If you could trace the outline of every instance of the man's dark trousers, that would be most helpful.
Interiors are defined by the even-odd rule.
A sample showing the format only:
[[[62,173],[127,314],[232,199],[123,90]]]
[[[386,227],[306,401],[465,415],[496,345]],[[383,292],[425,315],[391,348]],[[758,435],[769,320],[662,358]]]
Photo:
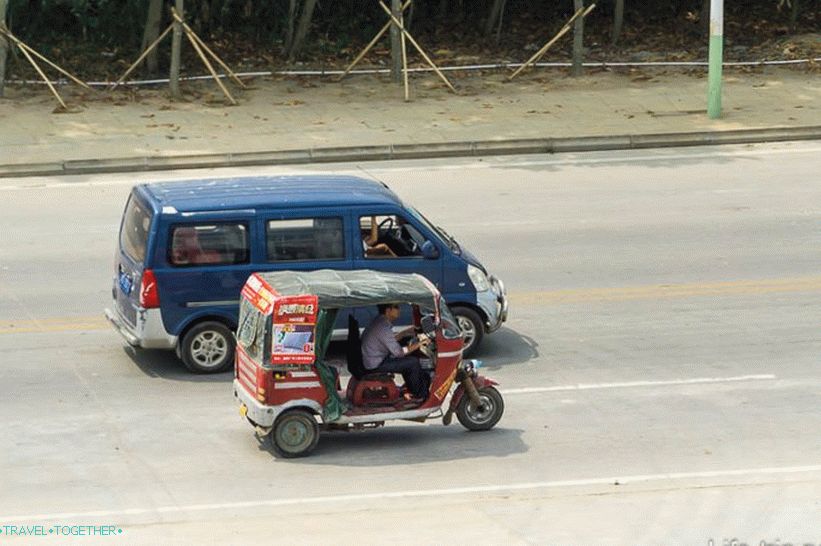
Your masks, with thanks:
[[[388,357],[373,371],[378,372],[399,373],[403,376],[406,386],[410,391],[414,397],[423,399],[427,398],[429,388],[430,378],[428,374],[422,371],[418,357],[412,356],[405,356],[397,358]]]

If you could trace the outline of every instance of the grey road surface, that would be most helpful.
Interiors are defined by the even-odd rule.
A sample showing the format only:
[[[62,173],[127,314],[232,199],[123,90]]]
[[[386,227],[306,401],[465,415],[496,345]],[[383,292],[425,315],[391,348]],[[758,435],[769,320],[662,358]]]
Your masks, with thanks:
[[[470,434],[457,425],[397,423],[372,432],[324,434],[313,457],[296,461],[277,460],[240,417],[231,395],[231,375],[190,376],[170,353],[129,350],[101,318],[109,296],[117,224],[131,184],[144,180],[300,171],[310,169],[259,169],[2,180],[0,193],[0,544],[57,544],[364,544],[680,544],[767,543],[821,544],[821,412],[819,408],[821,337],[821,145],[812,142],[720,148],[498,158],[479,161],[446,161],[322,166],[321,171],[352,172],[381,179],[474,252],[509,285],[511,320],[480,350],[486,373],[500,382],[508,410],[496,430]],[[82,532],[79,526],[112,525],[116,536],[49,536],[48,531]],[[39,525],[47,536],[20,536],[20,528]]]

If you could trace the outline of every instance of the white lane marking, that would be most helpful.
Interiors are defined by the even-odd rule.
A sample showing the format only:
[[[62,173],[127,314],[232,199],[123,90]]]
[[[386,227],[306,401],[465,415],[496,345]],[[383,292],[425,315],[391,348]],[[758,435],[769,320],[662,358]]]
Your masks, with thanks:
[[[345,506],[353,506],[352,501],[396,499],[521,491],[584,486],[615,486],[617,482],[619,488],[636,483],[714,478],[748,477],[795,474],[813,472],[821,472],[821,464],[815,465],[724,470],[664,473],[626,476],[615,476],[581,479],[504,484],[436,489],[399,491],[328,496],[274,499],[261,499],[249,501],[204,504],[162,506],[151,508],[139,508],[44,514],[35,514],[0,516],[0,521],[11,522],[22,522],[42,520],[64,520],[78,518],[109,517],[155,514],[164,514],[232,509],[304,505],[349,503]]]
[[[774,380],[777,376],[770,374],[761,374],[759,375],[752,375],[718,378],[699,378],[670,380],[648,381],[619,382],[611,383],[566,385],[562,386],[521,388],[499,390],[501,393],[507,395],[552,392],[589,390],[644,387],[684,385],[718,383],[751,381]]]
[[[619,156],[563,159],[567,154],[536,154],[536,157],[547,157],[551,159],[524,159],[531,156],[490,156],[480,160],[476,158],[464,158],[462,163],[436,164],[442,159],[422,160],[397,160],[397,162],[413,162],[409,165],[393,164],[369,167],[369,172],[420,172],[419,163],[424,161],[426,171],[443,171],[468,169],[507,168],[554,165],[563,166],[616,163],[632,163],[646,161],[667,161],[692,160],[704,158],[794,154],[817,154],[821,148],[785,148],[773,149],[752,145],[756,148],[730,151],[711,148],[691,148],[694,153],[682,154],[659,154],[629,155],[630,150],[624,151]],[[166,181],[258,175],[264,169],[266,174],[324,174],[331,173],[361,175],[363,170],[355,163],[336,163],[321,167],[311,165],[248,167],[229,166],[221,168],[162,171],[156,171],[153,177],[141,177],[137,182],[156,180]],[[136,184],[134,177],[117,173],[99,181],[67,182],[46,182],[50,177],[29,178],[29,183],[5,185],[0,178],[0,191],[52,189],[126,185]],[[576,152],[573,154],[612,154],[618,151],[601,152]],[[730,146],[750,146],[746,145],[725,145]],[[69,177],[73,175],[56,175]]]

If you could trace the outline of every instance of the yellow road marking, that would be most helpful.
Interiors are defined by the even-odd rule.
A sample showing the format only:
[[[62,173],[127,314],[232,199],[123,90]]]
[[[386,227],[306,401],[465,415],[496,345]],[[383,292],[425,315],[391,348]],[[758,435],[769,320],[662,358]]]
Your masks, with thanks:
[[[107,329],[111,327],[107,321],[103,318],[95,317],[53,317],[53,318],[10,320],[0,321],[0,334],[33,333],[40,333],[66,331],[81,331]]]
[[[628,287],[575,289],[548,291],[512,292],[508,296],[512,303],[523,305],[534,304],[548,305],[555,304],[594,302],[608,302],[638,300],[669,299],[710,296],[728,296],[761,295],[775,293],[821,292],[821,277],[804,277],[806,278],[750,280],[725,282],[638,286]]]

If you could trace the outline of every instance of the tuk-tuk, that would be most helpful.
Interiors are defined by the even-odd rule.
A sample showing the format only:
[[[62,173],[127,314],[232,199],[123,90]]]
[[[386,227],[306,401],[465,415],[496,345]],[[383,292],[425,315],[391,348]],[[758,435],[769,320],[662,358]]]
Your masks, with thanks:
[[[240,414],[252,425],[259,436],[269,436],[276,455],[287,458],[305,456],[317,446],[320,430],[346,430],[379,427],[392,418],[420,422],[439,417],[448,426],[454,413],[462,425],[471,431],[488,430],[498,422],[504,410],[504,402],[493,381],[477,373],[478,362],[462,360],[463,334],[436,287],[423,276],[416,274],[395,274],[364,270],[347,271],[320,270],[311,272],[289,271],[252,274],[242,289],[235,361],[234,395],[240,405]],[[325,360],[338,310],[393,303],[411,305],[415,331],[428,337],[432,342],[420,350],[420,365],[431,378],[429,392],[422,401],[405,400],[392,374],[368,371],[362,367],[359,325],[353,315],[348,316],[347,368],[351,375],[343,389],[338,369]],[[451,399],[443,412],[449,394]]]

